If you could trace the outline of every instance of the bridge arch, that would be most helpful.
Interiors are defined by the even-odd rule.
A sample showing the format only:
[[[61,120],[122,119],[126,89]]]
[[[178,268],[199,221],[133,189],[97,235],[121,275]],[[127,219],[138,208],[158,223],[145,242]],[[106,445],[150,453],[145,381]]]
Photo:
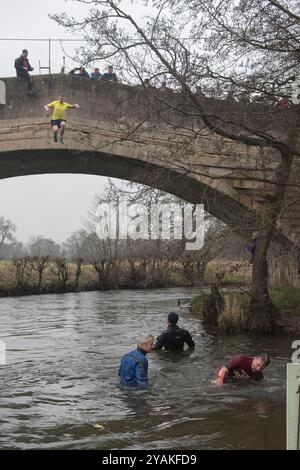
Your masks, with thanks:
[[[199,117],[191,124],[190,119],[178,114],[172,107],[166,110],[160,96],[151,91],[108,82],[96,83],[88,79],[61,75],[35,77],[36,95],[26,95],[26,85],[19,79],[4,79],[6,87],[6,105],[0,107],[0,179],[27,175],[64,173],[101,175],[134,181],[161,189],[192,203],[203,203],[207,211],[234,228],[242,225],[243,230],[253,230],[256,211],[266,203],[265,195],[272,190],[254,179],[256,175],[272,175],[278,163],[278,155],[267,151],[261,163],[261,150],[219,138],[206,130]],[[48,118],[44,114],[43,107],[63,90],[68,101],[80,103],[80,111],[70,111],[64,146],[54,144]],[[297,229],[300,223],[293,226],[281,223],[277,235],[278,240],[299,241]],[[192,125],[199,129],[198,137],[182,152],[188,136],[184,129]],[[258,113],[251,115],[250,109],[248,117],[258,120]],[[295,212],[293,208],[291,222],[295,219]],[[174,126],[167,126],[172,119]],[[175,134],[174,127],[181,130]],[[237,103],[229,106],[238,107]]]

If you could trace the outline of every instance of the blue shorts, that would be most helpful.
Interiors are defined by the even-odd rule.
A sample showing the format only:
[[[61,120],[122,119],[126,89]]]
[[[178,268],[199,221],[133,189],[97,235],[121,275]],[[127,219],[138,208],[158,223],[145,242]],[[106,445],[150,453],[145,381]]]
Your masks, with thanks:
[[[52,128],[54,126],[58,126],[59,129],[61,126],[62,121],[63,122],[66,123],[66,120],[64,119],[61,119],[57,120],[51,120],[51,124]]]

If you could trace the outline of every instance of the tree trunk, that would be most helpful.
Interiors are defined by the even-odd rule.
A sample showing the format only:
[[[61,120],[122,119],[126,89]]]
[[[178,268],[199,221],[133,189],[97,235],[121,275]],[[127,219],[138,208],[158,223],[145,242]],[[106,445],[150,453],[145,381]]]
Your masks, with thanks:
[[[38,272],[38,288],[39,292],[41,290],[43,275],[43,269],[39,269]]]
[[[274,224],[269,223],[268,227],[264,230],[262,230],[258,238],[254,261],[252,275],[251,296],[249,309],[248,328],[251,332],[265,333],[273,333],[276,327],[276,321],[278,314],[273,304],[269,294],[268,283],[268,270],[267,253],[271,239],[271,235],[274,228]]]
[[[255,254],[253,266],[249,316],[247,320],[249,331],[261,333],[273,333],[276,328],[276,321],[279,315],[273,304],[269,294],[268,283],[268,269],[267,254],[270,244],[272,235],[276,227],[276,223],[278,219],[282,209],[286,192],[287,184],[289,180],[291,166],[293,161],[293,153],[285,149],[281,149],[281,163],[276,171],[276,185],[274,194],[269,195],[269,207],[265,208],[259,219],[259,227],[260,227]],[[295,135],[289,136],[290,144]]]

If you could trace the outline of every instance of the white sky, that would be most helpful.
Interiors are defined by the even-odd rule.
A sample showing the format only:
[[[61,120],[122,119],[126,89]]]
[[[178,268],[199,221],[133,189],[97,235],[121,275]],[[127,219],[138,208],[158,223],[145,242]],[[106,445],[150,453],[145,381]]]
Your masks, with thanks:
[[[42,175],[40,176],[29,176],[0,180],[0,215],[11,220],[17,227],[17,238],[21,241],[26,241],[32,236],[41,235],[53,238],[57,242],[62,242],[75,230],[80,229],[82,218],[86,217],[87,210],[91,205],[94,195],[103,191],[106,178],[97,176],[79,175]],[[67,0],[0,0],[0,38],[68,38],[75,37],[69,35],[53,21],[48,18],[48,13],[54,13],[64,11],[75,17],[85,11],[86,6]],[[20,55],[23,48],[28,48],[30,63],[35,69],[33,74],[39,74],[38,64],[40,59],[42,67],[48,65],[48,42],[19,41],[0,41],[1,60],[0,65],[0,77],[15,76],[14,59]],[[64,53],[59,43],[52,43],[52,73],[58,73],[62,65]],[[64,47],[68,55],[72,55],[72,51],[80,43],[64,43]],[[66,57],[66,68],[73,68],[73,62]],[[104,69],[106,64],[99,64],[100,70]]]

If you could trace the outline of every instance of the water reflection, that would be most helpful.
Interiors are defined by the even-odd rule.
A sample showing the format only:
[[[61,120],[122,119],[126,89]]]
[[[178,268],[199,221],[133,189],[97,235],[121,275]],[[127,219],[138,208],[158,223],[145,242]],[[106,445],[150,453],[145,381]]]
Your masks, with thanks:
[[[196,344],[195,350],[186,350],[183,354],[158,351],[148,354],[150,390],[122,390],[118,385],[118,370],[121,356],[135,347],[138,338],[151,332],[156,338],[164,326],[167,313],[176,307],[178,298],[188,297],[193,291],[189,289],[157,289],[159,290],[101,292],[2,299],[0,323],[1,338],[7,345],[7,365],[0,368],[1,448],[113,449],[154,448],[183,449],[236,448],[238,449],[285,448],[285,368],[290,356],[291,339],[248,335],[217,335],[203,330],[199,320],[186,311],[180,315],[180,326],[190,331]],[[216,369],[234,354],[254,354],[263,351],[269,353],[273,360],[265,372],[265,379],[260,383],[239,382],[217,387],[213,381]]]

